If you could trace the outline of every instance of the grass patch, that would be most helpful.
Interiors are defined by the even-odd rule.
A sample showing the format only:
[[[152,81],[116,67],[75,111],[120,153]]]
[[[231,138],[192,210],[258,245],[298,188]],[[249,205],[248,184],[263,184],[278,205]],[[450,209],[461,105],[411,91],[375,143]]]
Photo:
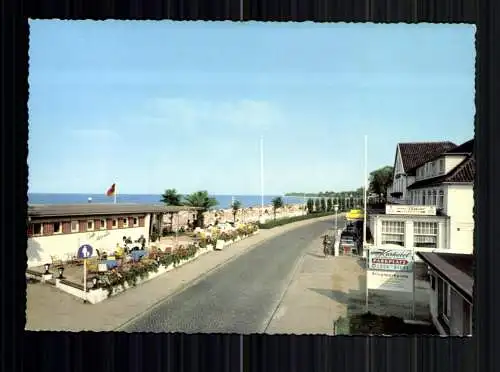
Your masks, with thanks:
[[[322,217],[327,216],[334,216],[335,212],[321,212],[317,213],[311,213],[306,215],[284,218],[268,221],[264,223],[259,223],[258,225],[260,229],[269,229],[287,224],[299,221]]]
[[[409,324],[405,323],[403,319],[395,316],[387,316],[377,315],[369,312],[361,314],[355,315],[348,318],[340,317],[335,323],[335,334],[340,335],[398,335],[437,335],[438,333],[433,325]]]

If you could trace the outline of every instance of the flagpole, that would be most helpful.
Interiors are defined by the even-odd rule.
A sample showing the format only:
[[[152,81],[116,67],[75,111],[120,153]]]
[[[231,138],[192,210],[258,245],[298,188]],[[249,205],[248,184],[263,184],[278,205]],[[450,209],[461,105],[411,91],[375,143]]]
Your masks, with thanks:
[[[117,202],[117,187],[115,182],[114,198],[114,204],[118,203]]]
[[[364,141],[364,175],[363,173],[364,181],[364,211],[363,234],[363,255],[364,257],[366,251],[366,278],[365,299],[365,311],[368,312],[369,302],[368,278],[369,256],[366,250],[366,244],[367,222],[367,189],[368,185],[367,164],[367,158],[368,138],[365,134]]]
[[[263,216],[264,212],[264,158],[263,141],[263,136],[261,136],[260,146],[261,166],[261,216]]]
[[[367,166],[367,153],[368,141],[368,137],[369,136],[365,135],[364,142],[364,213],[363,234],[363,252],[365,249],[366,244],[367,224],[367,189],[368,185]]]

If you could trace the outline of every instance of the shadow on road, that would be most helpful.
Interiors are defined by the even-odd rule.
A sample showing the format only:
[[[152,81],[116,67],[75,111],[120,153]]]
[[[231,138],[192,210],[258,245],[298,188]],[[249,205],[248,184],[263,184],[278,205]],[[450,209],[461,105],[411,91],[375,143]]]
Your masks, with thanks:
[[[349,294],[341,291],[337,291],[324,289],[320,288],[309,288],[309,290],[324,296],[336,302],[343,304],[348,304],[349,300]]]

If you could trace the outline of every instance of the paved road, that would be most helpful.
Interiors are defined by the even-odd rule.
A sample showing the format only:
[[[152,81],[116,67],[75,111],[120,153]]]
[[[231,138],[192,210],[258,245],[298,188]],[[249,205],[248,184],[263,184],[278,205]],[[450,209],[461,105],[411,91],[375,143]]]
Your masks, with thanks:
[[[128,332],[186,332],[253,333],[262,332],[266,327],[292,277],[295,268],[300,258],[306,251],[311,242],[333,227],[333,219],[326,221],[318,221],[290,231],[264,242],[194,285],[157,306],[121,329]],[[339,226],[343,223],[339,220]]]

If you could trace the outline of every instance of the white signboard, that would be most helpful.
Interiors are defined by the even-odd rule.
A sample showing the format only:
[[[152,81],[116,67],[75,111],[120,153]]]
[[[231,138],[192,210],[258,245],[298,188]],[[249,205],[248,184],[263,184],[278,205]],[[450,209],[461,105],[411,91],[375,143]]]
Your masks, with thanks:
[[[406,249],[387,247],[375,247],[368,250],[368,269],[373,270],[405,271],[409,272],[413,271],[413,254],[412,250]]]
[[[436,207],[428,205],[394,205],[386,204],[386,215],[415,215],[436,216]]]
[[[367,288],[370,289],[391,291],[402,292],[413,292],[413,273],[411,272],[391,271],[367,270]]]

